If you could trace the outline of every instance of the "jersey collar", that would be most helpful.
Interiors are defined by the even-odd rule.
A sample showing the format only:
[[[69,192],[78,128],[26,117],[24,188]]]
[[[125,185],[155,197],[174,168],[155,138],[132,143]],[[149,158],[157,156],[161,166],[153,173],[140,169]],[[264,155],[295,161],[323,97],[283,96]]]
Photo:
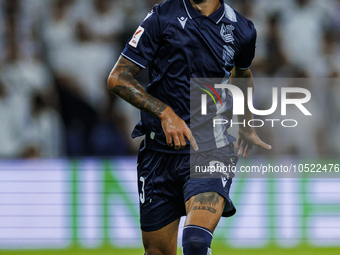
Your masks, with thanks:
[[[225,15],[225,5],[223,0],[220,0],[221,4],[221,7],[215,12],[207,17],[215,23],[217,24],[222,20]],[[183,0],[184,6],[188,16],[190,19],[194,19],[205,15],[200,14],[192,5],[189,0]]]

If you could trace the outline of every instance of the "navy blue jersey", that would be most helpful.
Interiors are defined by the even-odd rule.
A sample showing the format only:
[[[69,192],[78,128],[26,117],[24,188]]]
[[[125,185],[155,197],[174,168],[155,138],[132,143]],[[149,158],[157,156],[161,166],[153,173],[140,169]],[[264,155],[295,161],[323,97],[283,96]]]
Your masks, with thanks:
[[[177,115],[183,119],[190,127],[190,78],[218,78],[229,79],[231,69],[235,66],[244,70],[249,68],[254,57],[256,41],[256,31],[252,22],[242,16],[222,1],[221,7],[214,13],[209,16],[203,16],[196,10],[188,0],[167,0],[161,4],[154,6],[152,11],[148,14],[122,52],[123,56],[143,68],[149,67],[149,74],[150,84],[146,87],[147,92],[171,107]],[[190,153],[189,145],[183,150],[177,151],[166,145],[166,141],[159,118],[141,111],[141,119],[132,134],[133,137],[146,135],[146,147],[153,150],[174,153]],[[221,132],[222,138],[216,138],[216,134],[206,134],[207,139],[215,138],[220,142],[205,141],[203,136],[198,140],[198,146],[207,149],[215,149],[228,145],[232,139],[226,134],[228,125]],[[224,118],[231,118],[232,104],[231,97],[225,96],[220,91],[220,96],[226,106]],[[208,146],[201,146],[205,143],[212,144]],[[214,115],[208,115],[212,119]]]

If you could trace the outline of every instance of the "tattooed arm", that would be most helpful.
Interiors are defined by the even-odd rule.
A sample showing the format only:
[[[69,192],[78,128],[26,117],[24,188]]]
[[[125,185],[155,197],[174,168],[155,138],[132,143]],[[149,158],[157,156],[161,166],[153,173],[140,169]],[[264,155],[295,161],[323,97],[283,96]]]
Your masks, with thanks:
[[[190,130],[184,121],[167,105],[145,91],[135,78],[137,74],[141,71],[141,68],[132,62],[123,57],[120,57],[110,74],[108,80],[108,87],[111,92],[122,98],[139,109],[155,116],[161,119],[162,127],[165,134],[168,146],[173,146],[176,150],[184,148],[186,144],[185,137],[189,139],[194,149],[199,150]]]
[[[121,56],[112,71],[109,77],[108,82],[108,87],[111,92],[122,98],[136,107],[140,109],[155,116],[160,117],[165,109],[168,108],[166,104],[148,94],[138,82],[135,77],[141,70],[141,68],[135,64],[128,60]]]

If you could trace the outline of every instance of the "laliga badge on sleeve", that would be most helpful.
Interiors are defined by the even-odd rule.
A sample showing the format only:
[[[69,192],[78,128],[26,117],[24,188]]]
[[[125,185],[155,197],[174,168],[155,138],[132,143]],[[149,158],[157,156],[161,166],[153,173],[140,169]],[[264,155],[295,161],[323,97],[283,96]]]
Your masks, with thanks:
[[[144,32],[144,28],[140,26],[139,26],[136,31],[131,40],[129,43],[129,45],[135,48],[137,48],[139,41],[141,37]]]

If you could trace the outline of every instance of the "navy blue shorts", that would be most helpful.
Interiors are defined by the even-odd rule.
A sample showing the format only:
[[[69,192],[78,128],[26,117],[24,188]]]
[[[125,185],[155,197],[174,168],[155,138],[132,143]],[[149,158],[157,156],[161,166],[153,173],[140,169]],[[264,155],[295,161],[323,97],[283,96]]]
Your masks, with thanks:
[[[140,215],[141,229],[144,231],[155,231],[164,227],[175,220],[186,215],[185,202],[195,195],[207,192],[217,192],[226,199],[226,204],[222,217],[229,217],[235,214],[236,210],[229,196],[229,192],[232,181],[232,178],[190,178],[190,158],[192,165],[208,165],[212,160],[221,162],[225,165],[236,164],[237,158],[232,144],[213,151],[196,154],[170,154],[146,149],[142,142],[138,157],[138,185],[140,200]]]

